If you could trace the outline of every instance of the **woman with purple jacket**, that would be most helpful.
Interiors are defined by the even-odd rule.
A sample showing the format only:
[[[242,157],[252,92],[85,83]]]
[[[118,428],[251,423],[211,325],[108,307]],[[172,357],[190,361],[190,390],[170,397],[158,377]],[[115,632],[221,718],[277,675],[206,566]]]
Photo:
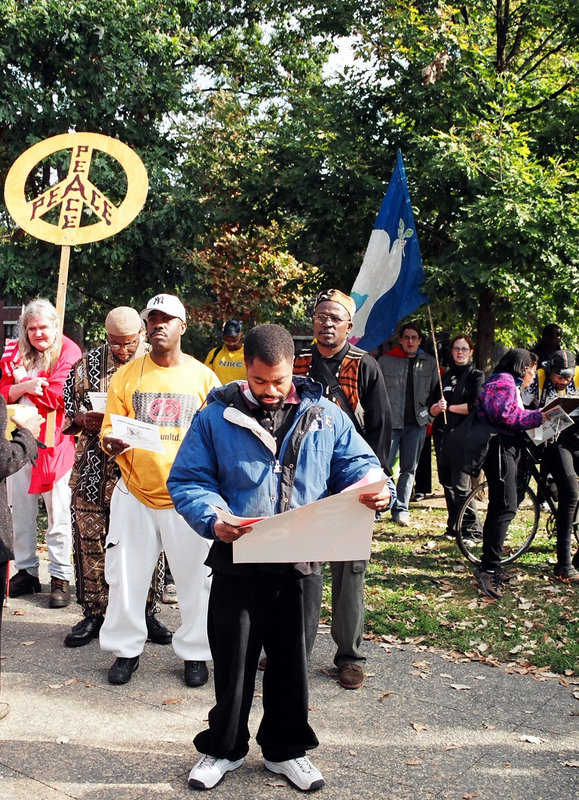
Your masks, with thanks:
[[[525,410],[519,390],[530,385],[535,378],[537,366],[537,356],[524,349],[512,348],[503,355],[479,396],[477,414],[481,419],[485,419],[496,427],[498,434],[491,439],[488,452],[483,467],[488,481],[489,505],[483,531],[483,551],[480,566],[475,568],[474,575],[485,595],[494,598],[501,598],[504,578],[501,562],[503,547],[509,524],[514,517],[518,507],[517,484],[517,469],[521,447],[517,433],[539,426],[545,417],[540,410]]]

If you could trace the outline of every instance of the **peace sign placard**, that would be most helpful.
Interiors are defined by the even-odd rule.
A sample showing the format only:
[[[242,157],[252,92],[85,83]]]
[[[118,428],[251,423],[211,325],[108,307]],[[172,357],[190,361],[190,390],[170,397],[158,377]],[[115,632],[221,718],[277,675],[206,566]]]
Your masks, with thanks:
[[[78,245],[101,240],[117,233],[133,221],[144,205],[149,187],[146,168],[136,153],[121,141],[97,133],[68,133],[55,136],[37,143],[24,152],[11,166],[5,184],[5,200],[7,208],[17,224],[36,238],[59,245]],[[119,163],[126,174],[127,190],[123,201],[117,206],[90,179],[91,162],[95,151],[101,151]],[[71,150],[68,175],[31,200],[26,198],[26,183],[31,172],[44,159],[62,150]],[[95,223],[83,225],[85,207],[99,219]],[[59,209],[58,224],[45,221],[44,216],[55,209]]]

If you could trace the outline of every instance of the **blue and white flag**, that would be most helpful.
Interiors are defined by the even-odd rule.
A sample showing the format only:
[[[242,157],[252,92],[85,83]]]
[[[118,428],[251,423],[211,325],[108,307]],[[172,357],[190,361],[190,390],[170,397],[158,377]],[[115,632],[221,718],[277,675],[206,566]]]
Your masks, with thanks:
[[[371,350],[389,338],[398,322],[421,305],[429,302],[428,297],[421,290],[424,274],[402,157],[398,150],[397,163],[371,235],[362,265],[351,292],[356,304],[356,312],[349,341],[366,350]]]

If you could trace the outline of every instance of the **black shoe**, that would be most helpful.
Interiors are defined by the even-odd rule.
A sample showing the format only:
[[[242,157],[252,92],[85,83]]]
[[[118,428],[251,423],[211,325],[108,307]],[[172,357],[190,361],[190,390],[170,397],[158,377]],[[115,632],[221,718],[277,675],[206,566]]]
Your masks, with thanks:
[[[80,647],[90,643],[94,639],[98,637],[100,629],[104,620],[102,616],[88,616],[73,626],[70,632],[66,636],[64,640],[65,647]]]
[[[147,638],[151,642],[162,645],[170,644],[172,640],[172,632],[152,615],[146,616]]]
[[[118,657],[108,672],[108,681],[113,684],[127,684],[131,679],[132,675],[137,669],[139,665],[139,656],[130,658]]]
[[[23,595],[41,592],[41,585],[38,577],[31,574],[24,570],[20,570],[9,580],[9,598],[15,598]]]
[[[209,676],[207,666],[205,661],[184,661],[184,676],[185,684],[190,687],[200,687],[207,683]]]
[[[67,607],[71,601],[70,586],[69,581],[60,579],[55,577],[51,577],[51,592],[49,600],[49,608],[60,608]]]

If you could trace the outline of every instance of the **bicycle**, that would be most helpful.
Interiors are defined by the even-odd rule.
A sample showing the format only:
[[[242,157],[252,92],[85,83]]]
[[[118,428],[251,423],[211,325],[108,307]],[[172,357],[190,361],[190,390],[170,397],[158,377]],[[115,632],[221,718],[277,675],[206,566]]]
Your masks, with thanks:
[[[513,562],[529,549],[537,533],[541,519],[541,505],[537,495],[541,496],[548,509],[548,515],[545,521],[545,527],[549,537],[556,536],[557,501],[549,484],[541,474],[539,467],[540,459],[538,453],[539,449],[525,442],[521,459],[519,494],[520,499],[516,514],[509,526],[503,549],[501,563],[505,565]],[[459,548],[464,556],[474,564],[480,564],[482,552],[482,531],[488,508],[488,484],[486,479],[475,486],[466,498],[457,517],[454,534]],[[466,531],[465,516],[472,520],[474,508],[481,534]],[[579,505],[575,511],[573,531],[575,537],[579,543]],[[536,482],[537,492],[529,485],[532,480]]]

